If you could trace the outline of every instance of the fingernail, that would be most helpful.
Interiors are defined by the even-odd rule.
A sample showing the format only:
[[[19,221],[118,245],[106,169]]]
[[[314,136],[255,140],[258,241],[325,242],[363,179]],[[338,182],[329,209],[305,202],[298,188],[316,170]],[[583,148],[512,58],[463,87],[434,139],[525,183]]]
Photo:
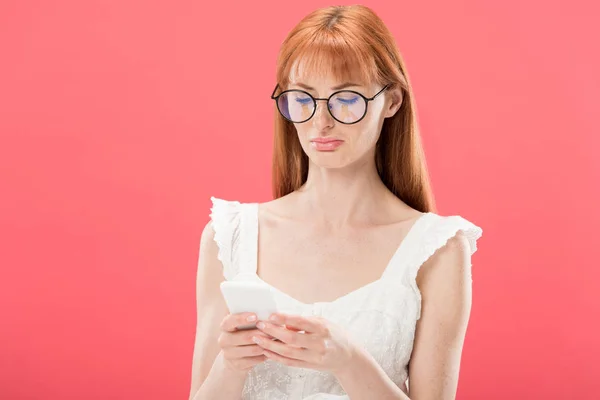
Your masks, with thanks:
[[[251,315],[247,317],[247,321],[250,322],[252,322],[256,320],[257,319],[256,315]]]
[[[265,328],[265,324],[262,322],[258,322],[256,326],[257,326],[258,329],[263,329]]]
[[[270,321],[271,321],[275,323],[279,323],[279,319],[278,316],[274,315],[272,315],[271,317],[270,315],[270,319],[269,317]]]
[[[259,338],[255,336],[253,336],[252,339],[253,342],[257,344],[261,344],[259,343],[261,342]]]

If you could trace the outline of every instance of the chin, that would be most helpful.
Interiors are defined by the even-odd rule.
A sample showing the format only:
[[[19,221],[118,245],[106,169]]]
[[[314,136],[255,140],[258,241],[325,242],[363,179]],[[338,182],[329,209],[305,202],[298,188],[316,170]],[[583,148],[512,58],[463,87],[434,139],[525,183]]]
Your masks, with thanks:
[[[351,164],[352,164],[352,159],[346,154],[342,151],[337,150],[325,152],[326,151],[317,151],[313,150],[307,155],[312,163],[319,167],[332,169],[343,168]]]

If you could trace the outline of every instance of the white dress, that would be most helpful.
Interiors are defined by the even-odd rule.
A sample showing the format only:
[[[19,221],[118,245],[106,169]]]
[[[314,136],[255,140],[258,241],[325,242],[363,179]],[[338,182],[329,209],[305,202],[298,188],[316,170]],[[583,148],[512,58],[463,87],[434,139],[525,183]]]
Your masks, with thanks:
[[[460,230],[464,232],[470,244],[471,256],[476,250],[476,240],[482,236],[482,229],[460,216],[442,216],[430,212],[423,214],[413,225],[393,256],[379,279],[332,301],[306,304],[269,285],[275,294],[278,308],[281,312],[310,316],[321,316],[341,326],[372,355],[395,384],[407,394],[408,365],[412,352],[416,323],[420,316],[421,296],[415,280],[420,266]],[[212,197],[211,218],[218,248],[218,257],[223,265],[223,273],[226,280],[248,280],[266,283],[257,274],[258,204],[224,200]],[[272,360],[268,360],[252,368],[248,375],[242,394],[242,400],[348,400],[349,398],[332,374],[315,370],[285,366]]]

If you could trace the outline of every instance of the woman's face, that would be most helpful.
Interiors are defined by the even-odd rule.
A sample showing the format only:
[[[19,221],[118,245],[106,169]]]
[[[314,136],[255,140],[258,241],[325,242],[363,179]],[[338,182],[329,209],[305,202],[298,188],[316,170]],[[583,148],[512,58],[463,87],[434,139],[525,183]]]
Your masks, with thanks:
[[[387,89],[371,101],[367,102],[366,114],[359,122],[352,124],[345,124],[335,120],[327,109],[327,101],[318,100],[314,114],[308,121],[294,124],[296,128],[299,139],[304,151],[312,162],[318,166],[328,168],[341,168],[369,158],[374,159],[375,148],[385,118],[393,116],[400,106],[401,100],[401,91]],[[298,89],[306,91],[315,98],[328,98],[335,92],[341,90],[351,90],[362,94],[367,98],[371,98],[384,87],[377,84],[367,84],[359,82],[339,82],[332,77],[324,74],[323,76],[312,76],[299,79],[292,79],[287,89]],[[359,96],[348,93],[333,98],[328,106],[338,119],[345,121],[353,121],[361,117],[364,109],[361,105],[363,101]],[[310,99],[289,97],[290,107],[295,107],[299,115],[303,113],[306,118],[312,110],[312,105],[307,109],[301,109],[306,103],[311,104]]]

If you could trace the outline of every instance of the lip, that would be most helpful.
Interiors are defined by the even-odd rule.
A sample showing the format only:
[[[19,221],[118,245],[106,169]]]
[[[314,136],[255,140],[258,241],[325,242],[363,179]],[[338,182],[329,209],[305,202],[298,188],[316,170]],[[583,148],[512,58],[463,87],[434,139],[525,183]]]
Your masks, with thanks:
[[[336,138],[315,138],[310,140],[312,141],[310,142],[321,143],[340,142],[343,142],[343,140]]]
[[[325,152],[330,152],[334,151],[344,143],[344,141],[340,139],[334,138],[315,138],[310,141],[313,148],[318,151]]]

